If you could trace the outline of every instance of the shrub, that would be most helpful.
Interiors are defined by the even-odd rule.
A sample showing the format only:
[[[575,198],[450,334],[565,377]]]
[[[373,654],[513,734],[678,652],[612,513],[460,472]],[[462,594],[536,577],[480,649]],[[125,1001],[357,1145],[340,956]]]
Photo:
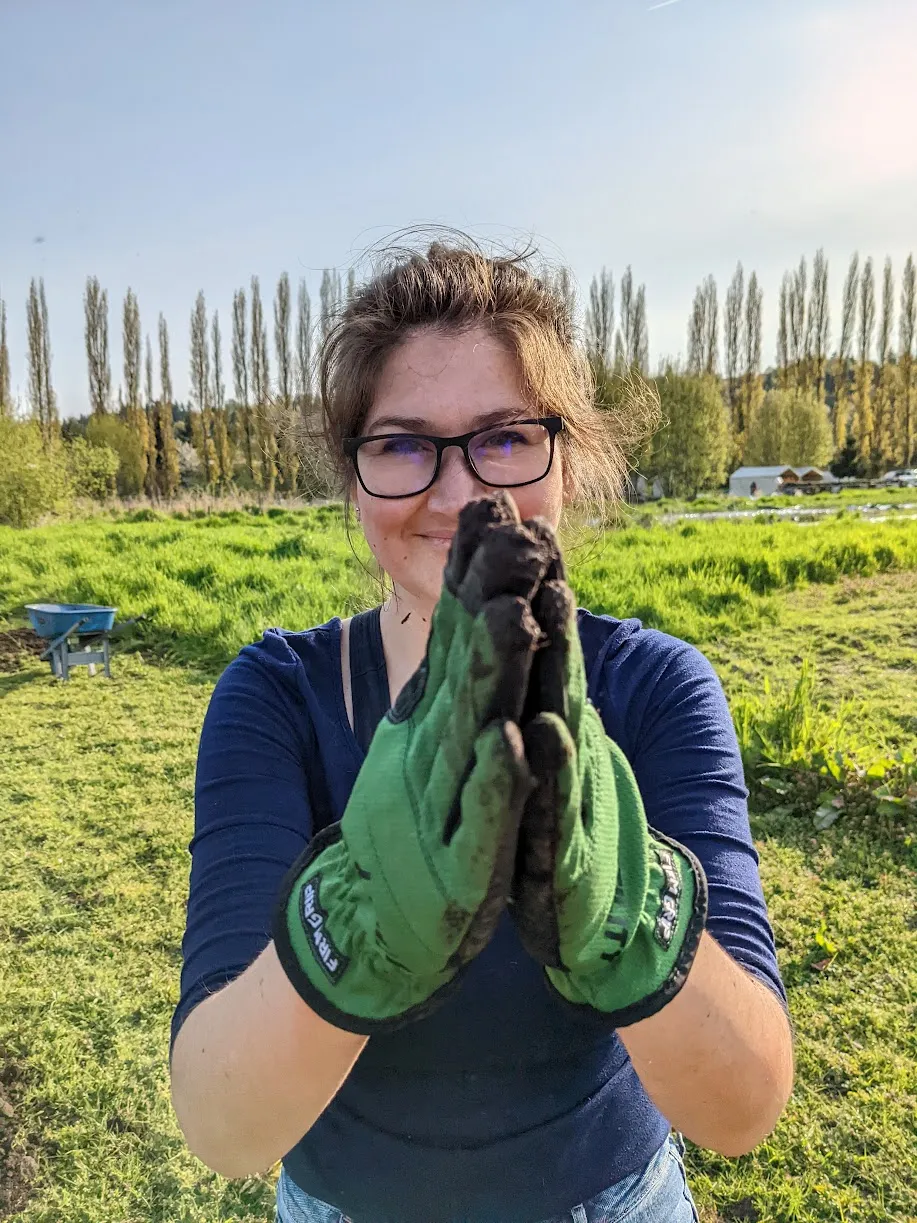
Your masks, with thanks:
[[[726,411],[718,383],[713,377],[685,375],[670,369],[656,381],[666,422],[653,437],[650,452],[640,469],[648,476],[661,476],[668,495],[696,497],[700,491],[721,485],[726,476],[729,439]]]
[[[750,423],[743,457],[743,463],[755,465],[805,464],[822,465],[830,459],[833,449],[833,438],[825,404],[812,395],[783,390],[768,391]]]
[[[116,491],[116,481],[120,463],[119,455],[107,444],[89,444],[84,438],[76,436],[70,443],[65,444],[66,462],[74,496],[86,497],[103,502]]]
[[[86,431],[87,439],[93,446],[107,446],[117,454],[119,461],[116,479],[118,493],[122,496],[133,496],[142,491],[146,472],[147,457],[144,451],[142,440],[136,430],[115,415],[92,415],[87,424]]]
[[[21,527],[33,526],[43,514],[66,508],[70,500],[70,484],[63,446],[58,442],[48,449],[44,449],[38,424],[33,421],[18,421],[0,417],[0,523]]]

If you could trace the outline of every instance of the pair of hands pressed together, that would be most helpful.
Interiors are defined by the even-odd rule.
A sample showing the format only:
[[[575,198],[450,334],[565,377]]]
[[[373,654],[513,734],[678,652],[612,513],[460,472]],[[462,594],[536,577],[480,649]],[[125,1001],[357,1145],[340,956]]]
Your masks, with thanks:
[[[520,523],[513,502],[503,493],[466,505],[453,540],[424,660],[376,731],[341,821],[319,832],[286,875],[275,912],[273,934],[280,961],[297,991],[316,1012],[334,1025],[363,1035],[392,1029],[429,1014],[459,981],[464,969],[488,943],[508,903],[525,950],[544,965],[548,984],[567,1002],[602,1013],[612,1028],[635,1022],[660,1010],[681,988],[697,950],[706,917],[706,881],[701,865],[686,848],[648,827],[632,769],[586,696],[586,677],[573,600],[554,533],[543,521]]]

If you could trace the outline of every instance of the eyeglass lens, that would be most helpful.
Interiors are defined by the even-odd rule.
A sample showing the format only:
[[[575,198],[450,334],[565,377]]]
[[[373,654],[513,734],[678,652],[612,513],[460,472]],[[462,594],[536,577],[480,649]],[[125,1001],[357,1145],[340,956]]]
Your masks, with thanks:
[[[545,426],[537,423],[514,423],[487,430],[475,435],[469,443],[469,455],[476,474],[486,483],[506,487],[533,482],[547,474],[551,459],[551,434]],[[437,450],[433,442],[408,434],[368,440],[360,445],[356,456],[360,477],[369,492],[381,496],[408,495],[422,491],[431,483],[436,468]]]

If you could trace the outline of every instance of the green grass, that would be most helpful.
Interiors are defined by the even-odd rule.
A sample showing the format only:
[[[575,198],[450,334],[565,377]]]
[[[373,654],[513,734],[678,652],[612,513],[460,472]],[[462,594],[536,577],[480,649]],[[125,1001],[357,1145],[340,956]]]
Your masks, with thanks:
[[[187,1154],[171,1116],[167,1080],[168,1028],[178,980],[192,817],[195,746],[213,681],[175,666],[146,665],[137,654],[115,658],[112,680],[91,679],[82,668],[66,686],[36,661],[17,674],[0,676],[0,725],[5,749],[0,769],[3,889],[0,893],[0,941],[4,948],[0,978],[0,1086],[16,1109],[15,1138],[39,1165],[27,1206],[10,1217],[35,1222],[94,1223],[271,1218],[266,1183],[223,1183]],[[17,1161],[7,1187],[22,1175]]]
[[[262,517],[241,512],[181,521],[141,510],[132,521],[115,523],[100,519],[21,532],[0,527],[0,615],[22,620],[22,604],[35,601],[104,603],[118,606],[120,617],[149,616],[142,639],[173,661],[224,663],[267,626],[304,627],[364,606],[374,598],[373,584],[352,553],[343,534],[340,507],[330,506],[295,512],[272,510]],[[573,583],[582,604],[598,612],[638,616],[646,623],[697,643],[761,625],[770,615],[767,595],[801,584],[917,568],[917,519],[873,524],[844,518],[801,527],[791,522],[725,521],[636,528],[609,533],[572,550]],[[365,561],[365,544],[357,547]]]
[[[372,598],[372,582],[358,565],[343,533],[341,507],[331,506],[293,513],[275,509],[257,517],[241,511],[192,519],[164,518],[143,510],[116,524],[101,518],[65,525],[52,525],[25,532],[0,527],[0,614],[16,615],[26,602],[88,602],[118,606],[120,619],[141,615],[151,618],[139,639],[156,646],[158,657],[187,662],[225,662],[269,625],[310,626],[338,614],[347,615]]]
[[[231,1184],[205,1170],[184,1148],[168,1099],[168,1027],[177,992],[187,879],[196,741],[212,687],[225,661],[269,623],[296,629],[367,603],[373,589],[343,540],[338,511],[332,507],[292,515],[76,524],[0,534],[0,617],[15,626],[25,601],[113,601],[124,616],[153,611],[143,636],[115,654],[111,682],[80,670],[64,685],[34,658],[0,677],[0,814],[3,886],[0,892],[0,1096],[0,1160],[0,1214],[22,1223],[266,1221],[272,1218],[272,1175]],[[885,771],[902,806],[873,793],[887,779],[823,776],[825,754],[839,747],[862,764],[913,749],[916,736],[917,525],[839,520],[805,526],[714,522],[618,533],[579,551],[573,575],[581,603],[618,614],[635,614],[697,642],[715,662],[743,726],[755,800],[753,831],[797,1033],[797,1089],[774,1134],[751,1155],[731,1161],[688,1145],[688,1172],[704,1220],[917,1221],[913,1128],[917,1096],[917,827],[904,769]],[[834,825],[817,833],[812,821],[825,785],[849,802]]]

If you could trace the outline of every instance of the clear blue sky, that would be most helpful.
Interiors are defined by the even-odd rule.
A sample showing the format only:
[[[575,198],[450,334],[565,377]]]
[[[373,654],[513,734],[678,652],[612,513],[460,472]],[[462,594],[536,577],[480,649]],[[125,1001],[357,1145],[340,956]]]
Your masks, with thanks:
[[[120,308],[128,285],[139,295],[143,327],[154,335],[159,310],[169,319],[176,394],[187,395],[188,317],[198,288],[220,312],[227,349],[232,292],[257,272],[268,300],[280,271],[307,277],[314,303],[323,266],[346,267],[385,233],[415,222],[453,223],[485,238],[535,238],[549,258],[570,264],[583,291],[604,263],[618,276],[628,262],[647,289],[651,358],[682,352],[693,289],[711,271],[724,289],[737,260],[757,270],[765,290],[765,361],[773,360],[776,298],[783,269],[823,245],[829,257],[834,304],[852,250],[900,266],[917,243],[917,5],[911,0],[472,0],[461,4],[415,0],[244,0],[29,0],[0,0],[0,293],[8,307],[14,394],[27,392],[25,305],[30,277],[44,275],[50,315],[54,381],[64,416],[88,410],[81,299],[87,274],[96,274],[109,292],[114,385],[121,375]]]

